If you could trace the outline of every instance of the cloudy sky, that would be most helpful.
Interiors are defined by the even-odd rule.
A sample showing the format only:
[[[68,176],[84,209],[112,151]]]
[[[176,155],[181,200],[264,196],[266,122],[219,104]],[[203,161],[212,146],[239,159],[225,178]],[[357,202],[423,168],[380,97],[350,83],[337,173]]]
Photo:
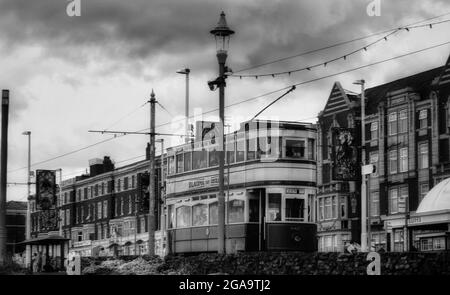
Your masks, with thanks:
[[[450,2],[445,0],[381,0],[381,16],[370,17],[366,11],[369,0],[335,1],[266,0],[226,1],[198,0],[81,0],[81,16],[69,17],[65,11],[70,0],[0,0],[0,89],[10,89],[8,182],[26,182],[27,138],[21,133],[29,129],[32,133],[32,163],[39,163],[31,169],[62,169],[65,180],[81,173],[88,167],[88,159],[109,155],[120,166],[131,162],[124,161],[144,154],[147,137],[139,135],[119,137],[54,160],[48,160],[111,138],[111,136],[87,132],[91,129],[103,129],[137,131],[149,126],[149,105],[143,106],[153,88],[157,99],[171,114],[158,107],[156,120],[159,132],[179,133],[180,125],[171,121],[182,118],[184,112],[185,78],[175,71],[188,66],[191,70],[190,80],[191,114],[197,114],[218,108],[218,93],[209,90],[206,82],[218,76],[214,38],[208,33],[217,23],[221,10],[225,11],[229,25],[236,33],[231,40],[227,64],[234,72],[270,61],[443,15],[428,22],[450,19]],[[334,81],[340,81],[344,88],[357,92],[358,88],[351,82],[364,77],[369,87],[443,65],[450,54],[450,44],[429,51],[301,86],[262,114],[261,118],[280,118],[287,120],[315,122],[314,118],[324,106]],[[321,77],[448,41],[449,22],[429,28],[401,32],[364,52],[321,68],[277,78],[242,79],[230,77],[227,82],[226,104],[232,104],[301,82]],[[239,74],[263,74],[300,68],[348,53],[383,36],[378,35],[355,42],[246,71]],[[225,109],[226,115],[234,123],[249,119],[283,91]],[[26,185],[9,185],[8,200],[26,200]],[[183,139],[165,137],[168,146],[180,143]],[[218,113],[210,113],[202,119],[215,119]]]

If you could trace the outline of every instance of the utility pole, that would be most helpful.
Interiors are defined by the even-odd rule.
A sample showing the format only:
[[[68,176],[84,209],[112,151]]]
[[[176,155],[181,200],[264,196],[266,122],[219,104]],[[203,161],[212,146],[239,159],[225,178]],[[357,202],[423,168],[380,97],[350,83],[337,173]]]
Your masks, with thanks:
[[[367,252],[367,243],[368,239],[367,232],[367,188],[366,183],[367,175],[362,173],[361,178],[362,176],[361,187],[361,252]],[[365,166],[366,162],[365,141],[365,80],[358,80],[353,84],[361,85],[361,142],[362,166]]]
[[[185,68],[185,69],[177,71],[177,73],[186,75],[186,84],[185,103],[185,143],[188,143],[190,139],[189,136],[189,120],[188,122],[189,114],[189,78],[190,70],[189,68]]]
[[[156,199],[155,188],[155,106],[156,102],[155,95],[153,89],[152,89],[150,101],[150,156],[149,163],[150,161],[149,182],[149,204],[148,227],[148,235],[149,233],[148,242],[148,253],[151,257],[155,255],[155,204]]]
[[[0,265],[4,265],[7,261],[7,257],[6,244],[7,240],[6,221],[7,182],[7,166],[8,132],[8,127],[9,105],[9,90],[2,90],[2,114],[1,137],[1,154],[0,159],[1,163],[0,172]]]
[[[63,201],[62,196],[62,168],[60,168],[58,169],[59,173],[59,197],[60,201],[59,218],[59,235],[62,236],[63,234],[62,225],[64,221],[65,223],[65,217],[63,213],[62,206]]]
[[[26,225],[26,240],[30,239],[31,235],[31,209],[30,205],[31,187],[31,131],[26,131],[21,134],[29,136],[28,137],[28,154],[27,187],[27,204]],[[26,265],[28,268],[31,263],[31,250],[30,252],[31,247],[30,245],[26,245]]]

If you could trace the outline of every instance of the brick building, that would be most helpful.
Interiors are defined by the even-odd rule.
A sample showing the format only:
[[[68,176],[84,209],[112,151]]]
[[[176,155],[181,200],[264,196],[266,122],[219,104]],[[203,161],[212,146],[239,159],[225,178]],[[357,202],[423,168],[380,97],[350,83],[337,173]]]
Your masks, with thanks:
[[[372,246],[377,249],[382,248],[389,251],[402,251],[414,249],[427,251],[430,247],[421,247],[423,237],[438,232],[448,236],[450,220],[440,220],[441,224],[429,224],[419,230],[413,217],[422,201],[432,187],[450,176],[450,58],[446,65],[381,85],[366,89],[365,134],[366,163],[372,163],[377,167],[377,171],[368,177],[368,209],[370,213],[370,227]],[[317,201],[318,213],[319,251],[342,251],[346,241],[353,240],[360,242],[361,224],[360,200],[361,174],[359,170],[361,162],[361,143],[360,96],[345,90],[338,81],[333,87],[325,108],[319,115],[318,126],[318,190]],[[352,177],[341,177],[345,162],[340,163],[336,151],[343,146],[333,135],[336,130],[346,130],[353,133],[354,169]],[[428,214],[432,214],[437,209],[426,205]],[[450,195],[443,197],[450,200]]]

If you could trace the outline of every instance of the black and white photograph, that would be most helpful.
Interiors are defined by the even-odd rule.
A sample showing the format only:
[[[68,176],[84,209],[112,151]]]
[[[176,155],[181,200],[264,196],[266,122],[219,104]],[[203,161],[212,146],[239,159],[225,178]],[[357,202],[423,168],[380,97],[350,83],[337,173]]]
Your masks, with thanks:
[[[450,275],[450,0],[127,0],[0,0],[0,88],[2,97],[0,151],[0,274],[31,277],[35,283],[52,281],[53,276],[90,279],[100,276],[145,276],[144,282],[170,277],[170,288],[179,294],[278,293],[283,275],[301,284],[302,278],[335,278]]]

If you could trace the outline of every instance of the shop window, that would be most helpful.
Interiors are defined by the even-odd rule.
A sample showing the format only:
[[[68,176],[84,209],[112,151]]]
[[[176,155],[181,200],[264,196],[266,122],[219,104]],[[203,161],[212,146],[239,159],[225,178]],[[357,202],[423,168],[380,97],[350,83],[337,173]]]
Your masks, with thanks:
[[[191,152],[187,152],[185,153],[184,154],[184,171],[188,171],[192,170],[192,154]]]
[[[195,226],[204,226],[208,224],[208,205],[204,204],[198,204],[192,207],[192,225]]]
[[[269,201],[268,212],[268,220],[271,221],[281,221],[281,194],[269,194],[268,197]]]
[[[293,158],[304,158],[305,156],[305,141],[301,140],[286,140],[286,157]]]
[[[286,221],[303,221],[304,219],[304,199],[289,198],[285,198],[285,217]]]
[[[231,223],[235,223],[244,222],[244,217],[245,201],[241,200],[233,200],[228,202],[228,207],[227,205],[228,213],[228,222]]]
[[[191,224],[191,207],[187,206],[181,206],[176,209],[176,222],[177,228],[181,228],[190,226]]]
[[[210,225],[214,225],[218,224],[218,202],[214,202],[209,204],[209,223]]]

